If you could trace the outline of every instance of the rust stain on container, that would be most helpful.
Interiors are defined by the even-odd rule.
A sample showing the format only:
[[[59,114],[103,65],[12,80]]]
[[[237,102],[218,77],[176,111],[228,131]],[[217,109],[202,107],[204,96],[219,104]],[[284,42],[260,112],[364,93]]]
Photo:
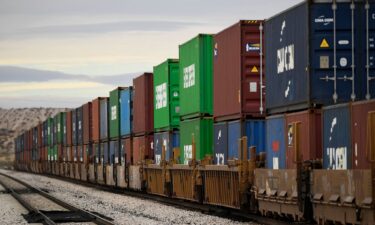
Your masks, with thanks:
[[[83,144],[88,144],[91,142],[92,138],[92,104],[90,101],[82,106],[83,110]]]
[[[370,147],[365,144],[368,143],[368,138],[375,138],[375,137],[369,137],[369,134],[367,134],[367,127],[369,122],[368,119],[368,113],[372,111],[373,113],[375,110],[375,99],[370,101],[365,101],[353,103],[351,109],[351,115],[352,119],[351,123],[352,131],[352,140],[353,156],[353,160],[352,164],[354,169],[371,169],[370,156]]]
[[[154,127],[153,120],[153,109],[154,105],[153,100],[153,73],[145,73],[138,77],[133,80],[133,130],[134,134],[143,134],[152,132]]]
[[[263,37],[261,43],[261,34],[264,36],[262,31],[260,30],[260,26],[263,21],[239,21],[239,22],[220,32],[214,36],[214,73],[213,77],[214,83],[214,117],[216,121],[241,118],[247,116],[251,116],[255,117],[264,116],[264,103],[265,91],[260,89],[260,72],[262,67],[263,81],[264,83],[264,57],[262,60],[262,66],[260,61],[260,51],[264,52],[264,44]],[[262,93],[263,111],[261,115],[260,108],[260,93]]]
[[[321,110],[307,110],[301,112],[286,114],[286,127],[285,129],[286,133],[285,137],[286,149],[286,169],[296,169],[295,154],[296,149],[293,143],[296,134],[293,134],[293,123],[300,122],[300,129],[299,140],[301,148],[300,148],[303,161],[307,160],[320,159],[322,158],[322,131]]]
[[[141,161],[145,159],[152,159],[154,154],[153,149],[153,135],[147,135],[145,136],[134,137],[133,140],[133,164],[135,165]]]

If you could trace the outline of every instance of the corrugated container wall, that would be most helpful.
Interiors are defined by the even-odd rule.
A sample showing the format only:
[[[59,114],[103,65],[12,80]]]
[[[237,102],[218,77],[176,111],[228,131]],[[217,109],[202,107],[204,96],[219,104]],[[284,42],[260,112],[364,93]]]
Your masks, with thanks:
[[[120,124],[120,132],[121,136],[126,137],[131,135],[133,128],[133,88],[131,87],[127,87],[129,88],[120,91],[120,115],[121,119]]]
[[[120,140],[111,140],[109,144],[109,157],[110,161],[109,162],[111,165],[116,164],[120,163],[119,162],[120,143]]]
[[[300,153],[302,156],[302,161],[313,160],[318,159],[322,159],[322,129],[321,110],[307,110],[302,112],[286,114],[286,132],[288,132],[284,135],[286,138],[286,169],[296,169],[296,162],[295,153],[296,149],[294,145],[294,139],[297,135],[299,138]],[[299,122],[299,134],[294,134],[293,125]]]
[[[37,146],[39,150],[43,145],[43,123],[41,122],[37,125],[38,127],[38,144]]]
[[[44,130],[43,137],[43,147],[47,146],[49,144],[48,141],[48,135],[49,137],[48,132],[48,119],[44,121],[43,124],[43,132]]]
[[[192,141],[194,137],[196,148],[196,160],[201,160],[208,156],[212,156],[212,152],[213,144],[212,146],[213,124],[213,118],[198,118],[196,119],[186,120],[180,122],[180,163],[184,164],[188,164],[189,160],[191,160],[193,156],[192,153]]]
[[[264,24],[263,21],[243,20],[218,33],[214,37],[213,77],[214,101],[214,107],[213,112],[215,121],[243,118],[247,116],[257,117],[266,115],[264,109],[265,90],[260,88],[264,86],[264,56],[259,53],[264,52],[263,28]],[[260,74],[262,70],[262,85]]]
[[[159,65],[154,67],[154,108],[154,127],[155,131],[164,131],[172,129],[178,127],[180,118],[179,117],[180,106],[179,101],[179,61],[176,59],[169,59]]]
[[[67,127],[66,133],[67,137],[66,138],[67,142],[67,146],[71,146],[72,144],[72,111],[67,111],[66,114],[66,129]]]
[[[102,99],[100,96],[92,101],[92,139],[94,143],[98,143],[100,140],[100,99]]]
[[[120,108],[120,91],[126,89],[123,87],[118,87],[110,92],[109,103],[109,137],[112,139],[121,137],[120,136],[120,123],[121,119]]]
[[[153,159],[154,151],[153,135],[147,135],[145,136],[134,137],[133,140],[133,163],[136,164],[145,159]]]
[[[129,136],[128,138],[122,139],[121,140],[121,151],[124,152],[125,156],[125,164],[127,165],[131,165],[132,163],[132,151],[133,153],[132,146],[132,140]]]
[[[76,146],[77,144],[77,132],[78,134],[77,129],[77,114],[75,109],[74,109],[71,111],[72,115],[72,145]]]
[[[63,138],[63,118],[64,112],[59,112],[55,117],[55,130],[56,138],[55,136],[56,142],[56,144],[62,144]]]
[[[108,139],[108,108],[109,98],[107,97],[100,99],[100,140],[104,140]]]
[[[53,118],[48,118],[48,129],[47,127],[48,131],[48,146],[53,146],[53,134],[54,126],[54,122]]]
[[[339,105],[331,106],[323,108],[323,169],[352,169],[352,152],[351,139],[350,108],[349,104],[341,104]]]
[[[83,143],[83,108],[82,106],[76,109],[77,123],[77,143],[78,145],[82,145]]]
[[[62,113],[62,144],[63,146],[67,146],[67,122],[66,124],[67,118],[67,112],[63,112],[65,113]]]
[[[365,52],[373,53],[366,50],[366,21],[365,4],[356,2],[352,8],[350,2],[336,2],[336,7],[332,7],[332,2],[318,3],[307,1],[267,20],[265,26],[266,58],[267,84],[266,101],[267,113],[274,113],[304,109],[318,105],[327,105],[354,100],[364,99],[367,91],[374,93],[375,87],[375,82],[371,80],[367,88],[367,76],[365,68],[369,59],[369,70],[373,71],[375,58]],[[370,30],[373,35],[375,18],[369,16]],[[369,7],[372,11],[374,3]],[[372,42],[371,35],[368,41]],[[354,23],[352,28],[352,18]]]
[[[104,142],[100,143],[100,149],[101,157],[101,161],[103,164],[107,164],[109,159],[109,143],[107,142]]]
[[[90,101],[82,106],[83,118],[83,144],[87,144],[91,143],[92,139],[92,104]]]
[[[155,158],[155,164],[160,164],[160,163],[162,159],[162,149],[164,145],[165,147],[165,160],[168,161],[173,158],[173,148],[179,147],[179,132],[177,131],[168,131],[166,132],[154,133],[154,149],[155,155],[154,160]]]
[[[153,73],[144,73],[144,74],[134,79],[133,80],[133,93],[134,97],[133,106],[133,132],[135,135],[153,132],[154,125],[153,120],[153,104],[154,106],[153,99]]]
[[[272,169],[286,169],[286,160],[285,137],[285,118],[282,114],[281,116],[277,116],[267,117],[266,120],[266,164],[267,168]]]
[[[375,137],[368,133],[368,126],[370,126],[370,121],[368,121],[370,111],[375,116],[375,99],[370,101],[366,101],[354,103],[351,110],[351,114],[352,122],[351,120],[352,134],[353,158],[352,164],[354,169],[371,169],[370,156],[370,152],[371,152],[369,143],[370,139],[374,139]]]
[[[200,34],[198,36],[179,46],[179,57],[180,61],[179,68],[180,112],[180,118],[185,119],[192,118],[204,115],[212,115],[213,107],[213,51],[213,40],[212,35]]]

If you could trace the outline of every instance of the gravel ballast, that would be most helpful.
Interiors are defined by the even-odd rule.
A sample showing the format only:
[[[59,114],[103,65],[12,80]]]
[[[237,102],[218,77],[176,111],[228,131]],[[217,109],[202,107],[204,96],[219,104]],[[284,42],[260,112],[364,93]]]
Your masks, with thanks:
[[[32,185],[47,191],[54,196],[83,209],[90,211],[94,211],[109,217],[113,218],[116,224],[224,224],[248,224],[257,225],[253,223],[245,223],[208,215],[193,211],[185,210],[165,205],[155,202],[127,196],[103,191],[88,187],[83,186],[60,180],[39,175],[13,171],[0,170],[2,172],[13,176],[27,182]]]

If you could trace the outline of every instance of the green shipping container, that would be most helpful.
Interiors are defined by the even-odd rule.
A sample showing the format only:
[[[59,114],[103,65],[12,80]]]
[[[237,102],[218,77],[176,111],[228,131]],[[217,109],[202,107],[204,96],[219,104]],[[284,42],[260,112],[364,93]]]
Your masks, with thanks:
[[[153,78],[154,86],[154,127],[155,131],[163,131],[170,130],[174,128],[178,128],[180,119],[179,116],[180,107],[179,98],[179,61],[176,59],[169,59],[159,65],[154,67],[154,80]]]
[[[111,139],[120,137],[120,91],[126,89],[123,87],[118,87],[110,92],[109,103],[109,136]]]
[[[55,119],[51,118],[46,119],[48,120],[47,138],[47,143],[49,147],[53,146],[53,136],[54,124],[54,120]]]
[[[47,152],[48,150],[48,158],[47,156],[48,161],[53,161],[53,156],[54,148],[49,146]]]
[[[192,159],[192,140],[194,136],[194,138],[196,145],[196,160],[202,160],[207,156],[212,155],[213,126],[213,118],[195,118],[197,119],[185,120],[180,122],[180,157],[181,155],[180,163],[187,164],[190,159]]]
[[[57,144],[62,144],[63,138],[63,128],[64,124],[63,122],[64,114],[65,114],[64,112],[60,112],[54,117],[54,121],[56,132],[56,138]]]
[[[213,107],[213,35],[202,34],[179,46],[180,68],[179,66],[180,94],[180,115],[182,119],[192,118],[204,115],[212,115]]]
[[[58,147],[56,144],[53,148],[53,161],[57,161],[58,159]]]

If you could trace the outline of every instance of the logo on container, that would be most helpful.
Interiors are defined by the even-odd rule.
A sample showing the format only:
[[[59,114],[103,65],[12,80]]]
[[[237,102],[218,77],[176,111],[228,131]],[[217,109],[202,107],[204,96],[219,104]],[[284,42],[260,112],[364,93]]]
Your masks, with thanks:
[[[116,105],[115,105],[111,107],[111,120],[116,120],[117,118],[117,109]]]
[[[246,48],[246,52],[255,51],[259,51],[260,49],[260,43],[247,43],[245,47]]]
[[[333,140],[332,139],[332,133],[333,135],[334,128],[337,124],[337,119],[338,118],[334,117],[331,122],[331,126],[330,131],[329,141]]]
[[[329,24],[334,22],[333,18],[326,18],[325,15],[322,15],[317,18],[315,18],[314,22],[317,23],[323,23],[324,26],[330,25]]]
[[[167,87],[166,83],[163,83],[155,87],[155,103],[156,101],[155,107],[156,109],[160,109],[166,107],[167,105]]]
[[[192,145],[184,145],[184,164],[187,165],[190,159],[191,160],[192,158]]]
[[[329,158],[329,165],[328,165],[330,169],[343,170],[347,169],[347,147],[339,147],[335,148],[327,148],[327,155]]]
[[[159,165],[161,161],[161,155],[159,154],[157,155],[155,155],[155,163]]]
[[[224,165],[224,154],[222,153],[216,153],[215,155],[216,157],[217,165]]]
[[[193,64],[189,66],[184,68],[183,71],[183,81],[184,79],[183,86],[184,88],[188,88],[191,87],[195,85],[195,64]]]
[[[294,50],[294,44],[292,44],[285,47],[283,47],[277,50],[277,73],[279,74],[285,72],[290,71],[294,69],[294,55],[295,57]]]

